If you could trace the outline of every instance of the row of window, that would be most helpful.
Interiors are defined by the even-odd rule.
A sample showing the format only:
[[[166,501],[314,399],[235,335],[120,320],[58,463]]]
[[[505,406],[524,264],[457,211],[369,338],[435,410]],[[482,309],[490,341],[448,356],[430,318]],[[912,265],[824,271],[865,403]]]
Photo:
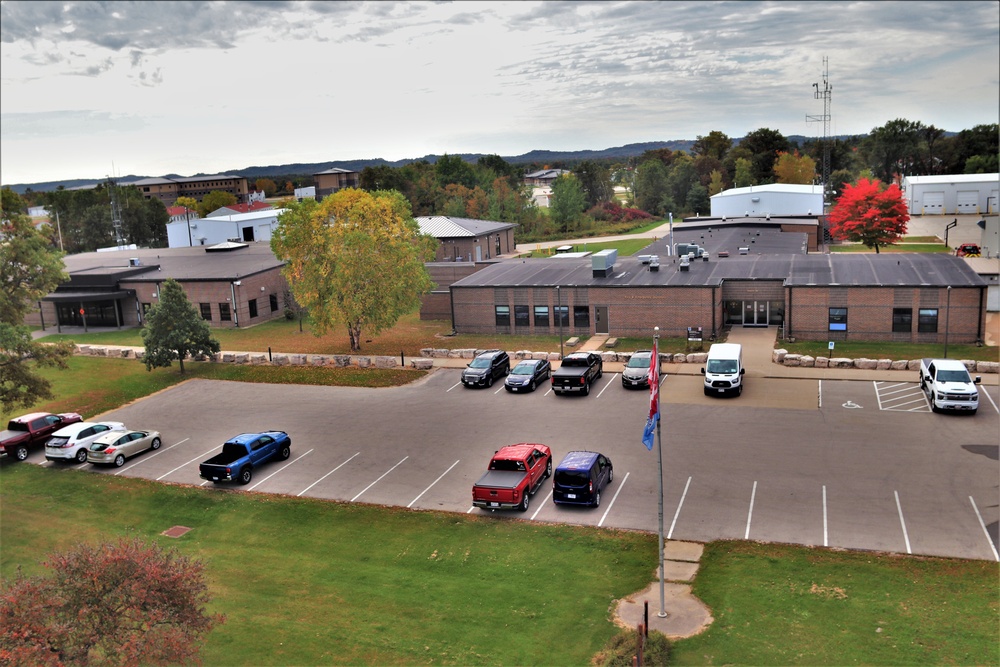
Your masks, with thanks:
[[[514,305],[514,323],[516,327],[529,327],[531,323],[531,317],[533,313],[535,327],[547,329],[550,325],[550,308],[546,306],[536,306]],[[590,323],[589,306],[572,306],[573,321],[572,326],[578,328],[589,328]],[[556,326],[570,327],[569,306],[552,306],[552,320]],[[509,327],[511,323],[510,307],[497,305],[495,309],[496,325]]]
[[[220,321],[231,321],[231,311],[229,302],[222,302],[218,304],[220,315]],[[199,304],[201,317],[205,320],[212,321],[212,304],[203,302]],[[249,316],[251,319],[258,316],[258,308],[257,299],[250,299],[248,302]],[[269,298],[270,313],[278,310],[278,299],[276,294],[270,294]]]
[[[912,333],[913,317],[913,308],[893,308],[892,331],[902,333]],[[938,309],[918,309],[917,332],[924,333],[936,333],[938,329]],[[848,308],[829,308],[829,331],[848,331]]]

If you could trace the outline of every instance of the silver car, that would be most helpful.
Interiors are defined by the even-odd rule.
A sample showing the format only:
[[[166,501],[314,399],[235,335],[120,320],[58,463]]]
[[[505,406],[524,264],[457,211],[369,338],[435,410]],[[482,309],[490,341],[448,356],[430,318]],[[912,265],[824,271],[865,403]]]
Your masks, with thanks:
[[[89,447],[87,454],[87,461],[93,464],[120,467],[124,465],[125,459],[150,449],[155,450],[159,448],[161,444],[160,434],[156,431],[130,431],[123,433],[108,433],[96,439]]]
[[[79,463],[87,462],[87,450],[89,445],[99,437],[111,431],[120,432],[127,430],[122,422],[79,422],[64,427],[54,432],[45,443],[45,459],[52,461],[75,461]]]

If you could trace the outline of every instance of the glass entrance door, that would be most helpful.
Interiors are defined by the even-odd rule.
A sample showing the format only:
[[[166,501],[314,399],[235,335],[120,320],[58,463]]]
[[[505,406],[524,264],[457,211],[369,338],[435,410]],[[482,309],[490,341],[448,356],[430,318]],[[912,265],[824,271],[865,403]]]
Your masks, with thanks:
[[[768,317],[768,301],[743,301],[743,326],[767,326],[769,322]]]

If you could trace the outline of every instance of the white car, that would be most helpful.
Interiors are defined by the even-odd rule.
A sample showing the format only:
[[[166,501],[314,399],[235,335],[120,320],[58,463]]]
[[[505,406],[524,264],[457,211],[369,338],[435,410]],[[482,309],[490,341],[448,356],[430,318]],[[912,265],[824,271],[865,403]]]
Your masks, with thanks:
[[[45,459],[52,461],[69,461],[74,460],[79,463],[86,463],[88,447],[92,442],[102,435],[112,431],[126,431],[125,425],[120,422],[79,422],[62,428],[52,434],[45,444]]]

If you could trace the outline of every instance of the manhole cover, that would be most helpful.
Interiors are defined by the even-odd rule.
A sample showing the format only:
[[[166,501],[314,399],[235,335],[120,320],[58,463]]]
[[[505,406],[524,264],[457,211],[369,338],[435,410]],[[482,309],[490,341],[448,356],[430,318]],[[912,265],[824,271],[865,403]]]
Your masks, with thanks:
[[[162,533],[164,535],[173,538],[178,538],[182,536],[193,529],[183,526],[174,526],[167,530]]]

